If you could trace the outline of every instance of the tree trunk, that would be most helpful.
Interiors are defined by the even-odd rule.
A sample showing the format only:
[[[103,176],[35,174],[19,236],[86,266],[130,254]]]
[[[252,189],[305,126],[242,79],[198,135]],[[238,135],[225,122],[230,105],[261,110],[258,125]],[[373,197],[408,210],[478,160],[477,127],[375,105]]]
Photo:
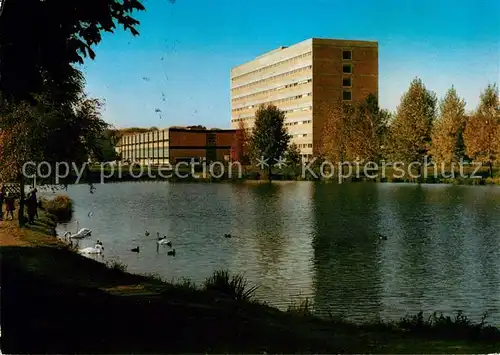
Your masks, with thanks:
[[[20,197],[18,215],[19,226],[22,227],[24,226],[24,209],[25,195],[24,176],[25,175],[21,174],[19,179],[20,187]]]
[[[420,163],[419,169],[419,173],[418,182],[420,183],[425,182],[424,179],[424,174],[423,176],[424,169],[427,169],[427,166],[424,164],[426,164],[425,159],[422,158],[421,165]]]
[[[489,174],[490,178],[493,178],[493,163],[490,159],[489,164]]]
[[[272,180],[272,167],[270,164],[268,167],[268,181],[271,182]]]

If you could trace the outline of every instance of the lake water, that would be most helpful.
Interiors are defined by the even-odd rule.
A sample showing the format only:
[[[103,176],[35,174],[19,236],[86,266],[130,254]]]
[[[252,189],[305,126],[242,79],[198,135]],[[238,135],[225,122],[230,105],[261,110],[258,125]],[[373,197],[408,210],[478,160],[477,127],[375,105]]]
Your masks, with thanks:
[[[448,313],[461,310],[476,320],[487,310],[490,323],[500,325],[500,188],[495,186],[469,186],[355,183],[341,185],[306,182],[223,184],[148,182],[131,182],[96,185],[96,192],[90,195],[88,185],[69,186],[68,192],[75,202],[74,222],[59,227],[59,232],[76,230],[76,223],[93,230],[93,236],[80,241],[80,247],[93,246],[97,238],[105,245],[105,259],[117,259],[128,265],[128,271],[136,273],[157,273],[168,280],[186,278],[200,283],[216,269],[228,269],[233,273],[243,273],[251,283],[259,285],[257,297],[285,310],[292,299],[310,298],[318,311],[343,316],[352,320],[397,319],[408,313],[439,311]],[[171,239],[176,250],[176,257],[167,255],[168,246],[157,249],[156,238],[157,231]],[[379,240],[378,233],[386,235],[388,240]],[[138,254],[129,250],[137,246],[141,248]],[[234,236],[229,239],[224,238],[226,232]],[[152,234],[145,237],[146,228]]]

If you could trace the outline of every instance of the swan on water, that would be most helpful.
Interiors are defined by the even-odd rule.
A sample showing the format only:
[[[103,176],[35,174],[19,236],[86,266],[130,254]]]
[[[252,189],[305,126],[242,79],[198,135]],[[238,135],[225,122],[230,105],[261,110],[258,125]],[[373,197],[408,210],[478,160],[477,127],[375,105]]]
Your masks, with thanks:
[[[104,247],[101,245],[103,244],[97,244],[93,247],[89,247],[81,249],[79,252],[83,254],[102,254],[104,251]]]
[[[92,232],[89,228],[83,228],[78,231],[77,235],[81,235],[85,237],[88,236],[90,236]]]
[[[170,241],[165,237],[164,237],[159,240],[158,241],[157,243],[161,245],[166,245],[171,247],[172,245],[171,241]]]
[[[139,253],[140,249],[138,245],[136,248],[132,248],[131,250],[132,252],[136,252]]]
[[[171,249],[173,250],[170,250],[166,253],[169,255],[173,255],[174,257],[176,253],[175,249]]]
[[[73,234],[70,232],[69,231],[64,234],[65,238],[68,239],[68,238],[75,239],[80,239],[91,235],[91,233],[89,229],[83,228],[75,234]]]
[[[79,229],[79,221],[76,221],[77,226],[77,230],[76,234],[72,234],[70,238],[83,238],[91,235],[92,231],[91,229],[87,228],[83,228]]]
[[[145,235],[145,236],[149,236],[150,234],[148,230],[146,228]]]

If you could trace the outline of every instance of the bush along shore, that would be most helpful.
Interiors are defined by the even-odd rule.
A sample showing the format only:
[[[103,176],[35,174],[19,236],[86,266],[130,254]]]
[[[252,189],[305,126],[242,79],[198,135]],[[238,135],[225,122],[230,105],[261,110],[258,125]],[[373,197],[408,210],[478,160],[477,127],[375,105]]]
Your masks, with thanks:
[[[500,351],[500,330],[483,322],[474,324],[461,313],[453,317],[434,314],[427,316],[422,313],[394,322],[378,321],[362,325],[335,318],[325,319],[315,317],[313,304],[308,300],[291,304],[285,313],[255,300],[256,286],[251,286],[241,275],[231,275],[226,271],[217,271],[200,286],[188,281],[166,282],[157,275],[135,275],[126,272],[126,266],[116,259],[103,263],[81,256],[46,232],[54,229],[57,218],[40,211],[40,218],[35,224],[22,229],[9,222],[0,225],[0,236],[8,232],[16,237],[19,243],[0,247],[2,287],[2,350],[7,353],[259,353],[267,352],[282,353],[306,352],[313,353],[491,353]]]
[[[454,176],[448,171],[435,173],[433,168],[429,168],[426,174],[418,179],[418,172],[413,171],[411,175],[407,173],[403,176],[402,172],[396,172],[389,167],[378,173],[371,172],[365,173],[361,167],[358,174],[354,167],[349,175],[347,168],[341,177],[336,171],[332,174],[322,169],[317,164],[309,169],[293,168],[273,169],[272,180],[281,181],[317,181],[341,183],[354,182],[407,183],[446,184],[469,185],[500,185],[500,168],[494,168],[494,177],[489,177],[488,167],[482,167],[476,171],[476,167],[464,167],[462,172],[456,170]],[[222,170],[214,170],[212,175],[207,167],[204,173],[199,166],[194,171],[189,168],[181,168],[176,171],[160,170],[156,167],[151,167],[149,171],[147,167],[136,167],[124,166],[121,170],[95,166],[86,171],[83,175],[79,176],[74,172],[68,176],[59,180],[59,184],[92,183],[130,181],[146,181],[150,180],[178,182],[227,182],[268,181],[268,173],[251,166],[244,166],[239,170],[233,167],[230,174],[227,166]],[[54,183],[54,177],[50,179],[37,178],[38,184],[47,184]]]

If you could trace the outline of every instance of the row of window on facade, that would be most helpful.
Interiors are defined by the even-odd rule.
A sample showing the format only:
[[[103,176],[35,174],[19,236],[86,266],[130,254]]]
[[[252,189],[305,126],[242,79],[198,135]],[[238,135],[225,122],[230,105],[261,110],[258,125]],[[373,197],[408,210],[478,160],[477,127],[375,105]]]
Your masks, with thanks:
[[[160,149],[156,148],[150,149],[139,147],[140,148],[130,149],[124,149],[122,150],[122,154],[124,158],[129,158],[133,156],[141,156],[155,158],[164,158],[169,156],[169,150],[168,148]]]
[[[285,126],[290,126],[302,124],[308,124],[312,123],[312,120],[303,120],[305,121],[301,121],[289,122],[285,123]]]
[[[234,92],[239,91],[244,88],[247,88],[254,85],[258,84],[262,84],[266,82],[274,81],[277,79],[296,74],[296,73],[308,71],[312,69],[312,65],[307,65],[309,66],[302,67],[294,70],[279,74],[268,77],[269,78],[262,79],[248,83],[244,85],[239,86],[232,88],[233,93]]]
[[[235,104],[239,101],[244,101],[250,98],[261,95],[265,94],[269,94],[270,92],[279,91],[293,87],[300,85],[307,84],[312,82],[312,79],[303,79],[305,80],[300,80],[296,82],[293,82],[289,84],[283,85],[270,89],[265,90],[235,98],[231,100],[233,104]]]
[[[264,104],[264,105],[268,104],[272,104],[276,105],[282,103],[284,103],[310,96],[312,96],[312,92],[311,92],[299,95],[296,95],[282,99],[269,101],[243,107],[234,109],[233,108],[232,112],[237,112],[253,108],[258,105]],[[352,77],[343,77],[342,80],[342,87],[347,88],[352,88]],[[344,90],[343,100],[351,100],[351,92],[348,90]]]
[[[298,148],[303,148],[301,149],[307,148],[311,148],[313,147],[312,143],[308,143],[310,144],[297,144]]]
[[[142,134],[129,135],[122,137],[121,142],[122,145],[133,144],[153,142],[164,141],[168,141],[168,131],[151,131],[153,132],[141,133]]]
[[[286,64],[290,64],[291,63],[312,55],[312,51],[305,53],[291,58],[276,62],[267,66],[233,77],[231,80],[234,81],[251,75],[257,73],[265,71],[271,68]],[[342,50],[342,60],[352,60],[352,50]]]
[[[249,76],[253,74],[265,71],[271,68],[279,66],[285,64],[289,64],[293,62],[295,62],[312,55],[312,51],[309,51],[309,52],[298,55],[291,58],[280,61],[274,63],[264,67],[236,76],[235,76],[230,80],[234,81],[241,78]]]
[[[312,110],[312,106],[308,106],[304,107],[287,110],[282,110],[285,114],[288,113],[303,111],[308,111]],[[241,118],[231,119],[231,122],[237,122],[250,120],[254,120],[256,118],[253,116],[248,116],[250,117],[245,117]]]
[[[303,94],[291,96],[286,98],[275,100],[268,101],[264,102],[260,102],[257,104],[247,106],[231,110],[233,111],[231,112],[236,112],[254,108],[255,106],[260,105],[276,105],[289,102],[296,100],[303,99],[301,98],[312,96],[312,92],[311,92]]]

